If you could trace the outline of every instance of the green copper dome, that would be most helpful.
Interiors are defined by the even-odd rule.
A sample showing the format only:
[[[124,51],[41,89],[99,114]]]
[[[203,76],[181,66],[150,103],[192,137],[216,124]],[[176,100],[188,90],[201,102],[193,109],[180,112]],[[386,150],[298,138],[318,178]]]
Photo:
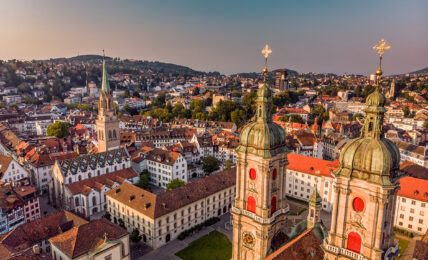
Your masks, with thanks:
[[[358,178],[369,182],[387,186],[393,184],[399,172],[400,156],[399,150],[394,143],[384,137],[383,128],[383,118],[386,111],[384,107],[385,102],[385,98],[377,86],[374,92],[369,95],[366,100],[367,107],[365,110],[366,115],[363,128],[361,130],[361,136],[347,143],[342,150],[339,160],[340,165],[334,174],[352,178]]]
[[[238,152],[250,153],[265,158],[270,158],[275,156],[278,154],[287,152],[285,145],[285,139],[286,137],[284,129],[280,126],[272,121],[271,110],[270,112],[272,102],[271,97],[271,91],[267,86],[265,81],[257,92],[256,105],[257,105],[256,120],[244,127],[240,135],[240,144],[237,149]]]

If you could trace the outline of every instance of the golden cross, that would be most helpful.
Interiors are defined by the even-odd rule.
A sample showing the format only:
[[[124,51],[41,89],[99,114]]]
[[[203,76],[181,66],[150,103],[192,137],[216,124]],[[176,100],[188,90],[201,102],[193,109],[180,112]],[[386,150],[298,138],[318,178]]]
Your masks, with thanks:
[[[383,38],[378,44],[373,47],[373,50],[377,51],[378,55],[381,57],[382,57],[385,51],[390,49],[392,47],[388,44],[387,44],[385,40]]]
[[[272,51],[268,45],[267,43],[263,49],[262,48],[262,53],[265,58],[266,60],[272,52]]]

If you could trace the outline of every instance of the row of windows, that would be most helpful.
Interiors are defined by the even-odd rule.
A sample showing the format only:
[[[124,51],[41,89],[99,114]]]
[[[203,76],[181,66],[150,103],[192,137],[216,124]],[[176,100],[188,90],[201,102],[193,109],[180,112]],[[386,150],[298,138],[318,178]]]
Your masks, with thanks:
[[[407,228],[412,229],[413,227],[413,225],[412,224],[408,224],[407,227]],[[421,232],[423,231],[422,227],[418,227],[417,229],[420,233]],[[399,226],[403,226],[403,222],[399,222]]]
[[[409,221],[414,221],[414,217],[412,216],[410,216],[408,217]],[[419,224],[423,224],[423,219],[419,219]],[[400,214],[400,218],[403,219],[404,219],[404,214]],[[423,213],[422,210],[421,213]],[[423,217],[423,214],[422,215]]]
[[[93,177],[91,172],[88,172],[88,178],[97,177],[95,176],[100,176],[101,174],[100,170],[98,169],[95,173]],[[73,179],[74,178],[70,177],[68,179],[68,184],[73,183]],[[77,177],[77,181],[81,181],[82,179],[82,175],[79,174]],[[126,167],[125,163],[123,163],[121,169],[125,169]],[[107,174],[109,173],[109,169],[110,168],[106,167],[106,171],[105,174]],[[114,171],[117,171],[118,169],[117,165],[114,166]]]
[[[419,203],[419,202],[415,201],[416,200],[410,200],[409,198],[409,203],[410,201],[411,205],[416,205],[418,203]],[[420,202],[421,207],[425,208],[426,204],[425,202]],[[402,202],[405,203],[406,203],[407,199],[406,198],[402,198]]]

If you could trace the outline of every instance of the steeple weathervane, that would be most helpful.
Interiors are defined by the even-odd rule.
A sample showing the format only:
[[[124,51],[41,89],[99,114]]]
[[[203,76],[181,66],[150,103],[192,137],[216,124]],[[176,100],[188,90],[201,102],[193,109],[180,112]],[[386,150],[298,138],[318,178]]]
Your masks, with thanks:
[[[379,85],[380,81],[380,77],[383,73],[381,69],[381,64],[383,55],[385,52],[385,51],[390,49],[391,47],[390,45],[386,43],[386,42],[382,37],[382,39],[378,44],[373,47],[373,50],[377,51],[377,52],[379,56],[379,67],[377,71],[376,70],[377,80],[377,85]]]
[[[266,77],[268,72],[267,65],[267,61],[269,56],[272,52],[272,51],[268,45],[267,43],[264,48],[263,48],[261,52],[265,58],[265,66],[263,70],[264,76],[264,84],[266,81]]]

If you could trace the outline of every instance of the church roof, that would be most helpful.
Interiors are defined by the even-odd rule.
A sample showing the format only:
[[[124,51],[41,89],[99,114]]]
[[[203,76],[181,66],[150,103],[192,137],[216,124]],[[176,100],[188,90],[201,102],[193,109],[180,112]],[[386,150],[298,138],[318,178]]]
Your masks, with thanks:
[[[67,176],[69,173],[74,175],[80,170],[85,172],[89,168],[93,170],[99,167],[103,167],[107,164],[112,165],[116,163],[120,163],[127,158],[130,158],[125,148],[121,148],[105,152],[81,155],[71,159],[60,160],[56,161],[63,176]]]
[[[319,240],[313,231],[313,229],[308,229],[295,238],[289,242],[283,245],[283,246],[266,257],[265,260],[283,260],[293,259],[322,260],[324,256],[324,252],[320,244]]]
[[[106,67],[105,60],[103,60],[103,66],[102,83],[102,88],[101,86],[102,91],[106,93],[110,92],[110,87],[109,83],[107,70]]]

